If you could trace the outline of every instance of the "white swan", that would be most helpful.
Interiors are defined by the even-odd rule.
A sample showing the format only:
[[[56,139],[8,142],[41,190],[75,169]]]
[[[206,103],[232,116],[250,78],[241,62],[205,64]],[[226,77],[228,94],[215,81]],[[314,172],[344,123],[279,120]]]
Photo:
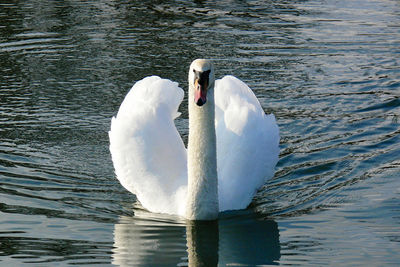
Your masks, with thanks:
[[[279,153],[279,131],[274,116],[265,114],[253,92],[240,80],[232,76],[227,76],[214,82],[214,66],[209,60],[197,59],[191,64],[189,72],[189,138],[187,151],[174,123],[174,119],[179,116],[178,108],[183,99],[183,90],[174,82],[154,76],[147,77],[135,84],[122,102],[117,116],[112,118],[111,127],[109,133],[111,154],[117,178],[126,189],[135,194],[143,206],[152,212],[180,215],[192,220],[215,220],[221,211],[247,208],[257,189],[269,178],[273,176]]]

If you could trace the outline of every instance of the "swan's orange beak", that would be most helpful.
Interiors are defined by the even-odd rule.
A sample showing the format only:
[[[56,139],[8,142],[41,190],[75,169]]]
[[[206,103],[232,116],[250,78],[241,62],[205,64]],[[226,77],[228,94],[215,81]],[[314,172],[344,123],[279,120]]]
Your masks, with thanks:
[[[210,70],[202,72],[198,71],[193,71],[195,72],[194,91],[194,98],[195,103],[199,106],[201,106],[205,104],[207,100],[207,91],[208,87]]]
[[[195,81],[194,85],[195,89],[194,96],[195,103],[199,106],[201,106],[206,103],[207,99],[207,88],[208,86],[207,81],[200,81],[200,80],[196,78]]]

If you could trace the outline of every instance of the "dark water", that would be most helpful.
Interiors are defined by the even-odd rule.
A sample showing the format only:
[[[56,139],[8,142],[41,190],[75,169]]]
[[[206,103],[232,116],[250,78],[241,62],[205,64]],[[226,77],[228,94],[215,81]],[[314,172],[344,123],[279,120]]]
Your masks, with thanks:
[[[399,266],[400,259],[400,1],[377,1],[159,1],[151,4],[139,1],[1,1],[0,9],[0,266],[38,265],[44,266],[84,265],[155,266],[245,266],[264,265]],[[154,74],[177,81],[185,88],[188,65],[196,57],[214,58],[218,77],[233,73],[252,87],[266,111],[275,113],[281,132],[281,154],[275,177],[262,188],[248,210],[222,214],[218,222],[189,224],[178,218],[148,213],[135,203],[135,197],[121,187],[115,178],[109,153],[107,132],[113,116],[131,85],[139,79]],[[176,123],[183,136],[187,136],[187,113],[185,104],[181,107],[183,115]]]

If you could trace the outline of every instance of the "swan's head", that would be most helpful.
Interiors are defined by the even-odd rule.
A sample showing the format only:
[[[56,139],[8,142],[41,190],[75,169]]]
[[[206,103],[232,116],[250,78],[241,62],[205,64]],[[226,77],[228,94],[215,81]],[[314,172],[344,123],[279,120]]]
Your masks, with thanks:
[[[205,104],[207,100],[207,91],[214,89],[214,69],[213,65],[211,61],[206,59],[197,59],[192,62],[190,67],[189,74],[189,90],[193,90],[194,101],[199,107]]]

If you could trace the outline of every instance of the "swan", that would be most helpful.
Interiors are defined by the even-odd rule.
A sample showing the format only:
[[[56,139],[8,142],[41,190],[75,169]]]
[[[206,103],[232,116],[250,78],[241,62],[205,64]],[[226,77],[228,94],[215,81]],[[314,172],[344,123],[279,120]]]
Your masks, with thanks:
[[[274,170],[279,154],[279,129],[273,114],[266,115],[254,93],[247,85],[234,76],[227,76],[215,81],[214,66],[210,60],[196,58],[190,66],[188,77],[189,87],[188,107],[189,111],[189,133],[187,150],[173,121],[180,115],[178,108],[184,97],[184,93],[177,83],[157,76],[147,77],[135,83],[124,99],[116,116],[112,118],[109,134],[111,156],[117,178],[124,187],[135,195],[144,208],[151,212],[178,215],[190,220],[215,220],[220,212],[228,210],[245,209],[250,203],[258,188],[274,175]]]

